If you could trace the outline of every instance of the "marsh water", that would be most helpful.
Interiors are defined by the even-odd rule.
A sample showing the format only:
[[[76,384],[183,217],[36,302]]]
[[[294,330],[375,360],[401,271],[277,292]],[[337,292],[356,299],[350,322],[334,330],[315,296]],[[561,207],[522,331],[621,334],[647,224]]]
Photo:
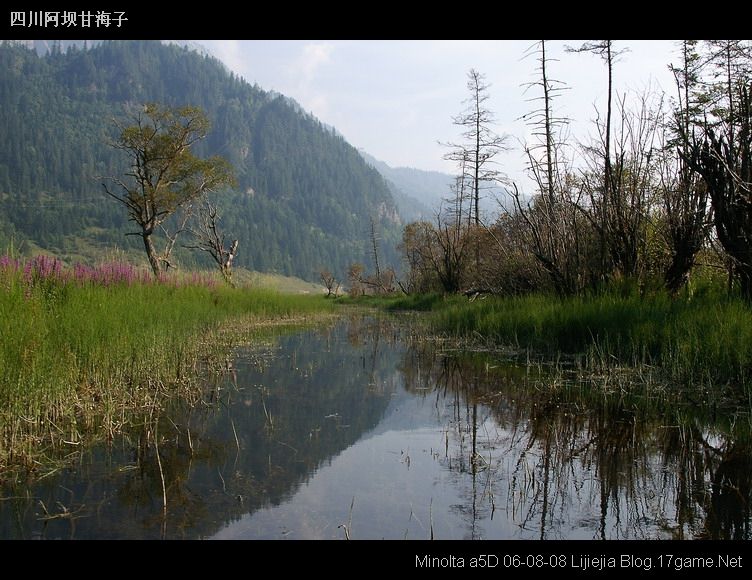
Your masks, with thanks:
[[[458,350],[443,342],[414,336],[409,325],[394,318],[353,315],[326,327],[281,335],[255,346],[237,349],[222,371],[207,378],[204,398],[192,404],[173,404],[150,433],[134,431],[105,444],[77,453],[73,462],[39,480],[3,486],[0,504],[0,538],[50,538],[363,539],[568,539],[697,538],[750,539],[752,462],[748,415],[678,399],[669,392],[629,389],[607,377],[583,377],[547,366],[511,362],[499,354]]]

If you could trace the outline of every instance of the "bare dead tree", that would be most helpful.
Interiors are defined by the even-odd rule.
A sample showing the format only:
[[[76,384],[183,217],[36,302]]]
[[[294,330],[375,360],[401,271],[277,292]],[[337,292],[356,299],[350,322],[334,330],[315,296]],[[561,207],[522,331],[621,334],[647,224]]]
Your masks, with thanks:
[[[455,293],[460,291],[463,285],[470,243],[470,237],[467,233],[468,229],[463,227],[457,228],[451,222],[446,220],[439,214],[436,220],[436,226],[434,230],[434,238],[435,242],[430,249],[429,258],[445,292],[450,293]]]
[[[582,191],[571,179],[567,179],[561,199],[552,205],[545,195],[539,195],[528,201],[523,200],[515,184],[511,193],[519,223],[524,233],[523,242],[528,251],[532,254],[548,276],[555,292],[560,295],[570,295],[582,290],[587,281],[587,275],[589,263],[588,250],[592,240],[592,227],[580,211],[581,206]]]
[[[194,205],[191,203],[180,207],[173,215],[175,218],[174,225],[166,221],[159,224],[159,228],[165,239],[164,245],[161,254],[158,254],[158,260],[165,266],[165,270],[175,267],[170,258],[175,245],[180,234],[188,229],[188,223],[192,220],[194,213]]]
[[[483,224],[483,229],[476,228],[471,232],[474,238],[473,243],[484,248],[479,267],[481,275],[475,277],[484,283],[479,286],[472,286],[466,290],[465,294],[485,293],[503,295],[516,295],[548,289],[546,275],[541,273],[541,264],[531,250],[530,230],[525,222],[526,211],[504,211],[498,215],[496,220],[489,225]]]
[[[658,188],[655,169],[661,125],[662,96],[647,91],[638,97],[636,108],[628,108],[625,94],[617,99],[618,124],[611,150],[613,158],[610,164],[610,174],[609,189],[603,189],[602,175],[605,141],[602,133],[594,144],[584,149],[589,171],[583,175],[582,186],[588,202],[580,208],[595,229],[602,244],[601,251],[606,251],[605,262],[601,254],[601,270],[598,277],[603,281],[615,273],[627,279],[638,280],[646,263],[643,259],[647,244],[647,226]]]
[[[366,273],[365,269],[361,263],[354,263],[349,267],[348,274],[348,278],[350,285],[349,294],[354,297],[365,295],[378,295],[382,296],[394,293],[396,291],[395,284],[397,283],[396,274],[393,268],[388,268],[380,272],[378,276]]]
[[[224,233],[219,226],[220,217],[216,205],[205,195],[197,213],[197,224],[189,229],[195,243],[185,246],[191,249],[196,249],[208,253],[219,269],[224,279],[230,286],[234,286],[232,279],[232,265],[237,254],[238,240],[234,240],[228,245]]]
[[[561,82],[551,78],[548,67],[550,60],[546,55],[546,42],[541,40],[530,48],[527,54],[537,56],[537,80],[526,84],[526,92],[532,88],[540,89],[540,95],[529,98],[530,102],[540,102],[540,106],[523,117],[530,127],[537,142],[523,144],[528,159],[527,170],[536,184],[537,192],[530,200],[524,201],[515,183],[511,195],[522,226],[526,232],[525,243],[550,278],[556,292],[561,295],[570,294],[578,290],[583,280],[581,242],[584,220],[576,209],[580,194],[568,176],[566,161],[562,152],[566,141],[561,137],[566,128],[567,119],[556,116],[553,111],[553,99],[565,88]]]
[[[379,238],[376,231],[376,226],[374,221],[371,217],[370,226],[370,237],[372,253],[372,258],[374,265],[375,273],[369,275],[362,264],[358,263],[351,264],[348,271],[348,278],[350,285],[350,296],[357,296],[367,294],[386,295],[394,293],[396,290],[397,278],[394,269],[390,267],[383,271],[380,266],[378,246]]]
[[[415,288],[421,291],[441,290],[447,293],[458,293],[466,283],[472,239],[470,232],[474,229],[462,224],[458,225],[453,215],[448,216],[441,210],[436,214],[436,224],[425,221],[409,225],[404,232],[401,248],[410,268],[409,276]]]
[[[377,238],[375,223],[372,217],[370,220],[370,234],[372,249],[372,256],[374,264],[376,276],[377,280],[381,278],[381,273],[379,264],[378,245],[378,236]]]
[[[626,49],[621,51],[614,51],[612,40],[600,40],[585,43],[578,48],[567,47],[568,52],[582,53],[587,52],[600,56],[606,65],[608,78],[606,117],[605,125],[602,132],[603,136],[604,178],[604,190],[608,191],[610,187],[609,184],[612,177],[611,164],[611,125],[613,108],[612,104],[614,92],[613,91],[613,73],[614,63],[618,56],[624,53]]]
[[[363,277],[364,267],[361,263],[352,263],[348,269],[349,293],[351,297],[355,297],[362,296],[365,292],[362,281]]]
[[[402,241],[399,247],[407,267],[405,290],[409,293],[413,292],[424,293],[437,291],[439,283],[434,268],[430,248],[433,243],[434,231],[434,226],[426,221],[418,221],[406,225],[403,231]],[[460,227],[459,223],[455,221],[455,227]]]
[[[608,262],[608,243],[606,238],[608,231],[606,220],[609,213],[610,198],[613,197],[613,172],[611,152],[612,146],[611,133],[612,135],[613,89],[613,76],[614,64],[619,55],[627,50],[615,51],[612,40],[599,40],[585,43],[578,48],[567,47],[568,52],[581,53],[591,53],[601,57],[606,65],[608,78],[607,93],[606,120],[603,124],[596,117],[596,125],[601,142],[600,150],[602,167],[596,173],[602,176],[602,201],[600,205],[601,215],[597,218],[601,225],[597,229],[600,236],[601,276],[604,280],[610,275],[611,266]]]
[[[325,287],[327,291],[327,298],[333,296],[336,298],[338,296],[341,284],[332,273],[327,269],[325,269],[320,272],[320,278]]]
[[[527,50],[526,56],[535,55],[538,62],[537,74],[540,74],[538,79],[525,85],[525,92],[534,88],[539,88],[542,94],[529,98],[528,102],[541,102],[540,106],[522,117],[532,129],[532,135],[539,141],[535,143],[525,143],[524,147],[528,160],[528,168],[537,184],[540,193],[546,193],[550,206],[558,202],[557,189],[561,189],[561,176],[559,170],[559,156],[564,142],[558,138],[568,123],[568,119],[556,116],[553,109],[554,98],[567,88],[563,82],[551,78],[549,71],[550,58],[546,54],[546,40],[541,40]],[[542,158],[537,154],[541,149],[543,153]]]
[[[618,271],[628,278],[639,279],[648,265],[645,260],[648,243],[647,227],[652,209],[656,201],[655,167],[661,126],[661,114],[663,107],[663,95],[647,91],[637,97],[636,110],[625,112],[625,97],[621,98],[618,110],[620,121],[615,143],[616,169],[612,185],[612,214],[608,217],[609,229],[609,245],[613,261]]]
[[[472,209],[473,203],[471,186],[469,188],[467,168],[467,159],[458,161],[460,171],[455,177],[455,182],[450,187],[450,191],[449,196],[442,199],[445,204],[447,209],[445,211],[447,218],[453,217],[456,226],[460,228],[464,219],[469,227],[472,223]]]
[[[454,124],[463,128],[462,136],[466,141],[460,144],[450,143],[446,145],[452,149],[443,158],[457,162],[462,171],[461,175],[467,179],[470,186],[470,193],[474,207],[469,212],[469,218],[478,226],[480,221],[479,201],[482,189],[489,183],[496,183],[502,175],[495,167],[494,157],[505,148],[506,136],[499,136],[493,131],[494,115],[486,106],[489,86],[484,82],[485,76],[472,68],[468,74],[467,87],[471,96],[464,102],[468,105],[463,112],[453,119]]]
[[[378,243],[380,239],[377,233],[375,221],[371,217],[370,224],[370,235],[372,254],[372,258],[376,272],[372,275],[361,276],[360,283],[366,287],[370,287],[377,295],[386,295],[395,292],[396,274],[391,267],[384,270],[380,267],[379,252],[379,247]]]

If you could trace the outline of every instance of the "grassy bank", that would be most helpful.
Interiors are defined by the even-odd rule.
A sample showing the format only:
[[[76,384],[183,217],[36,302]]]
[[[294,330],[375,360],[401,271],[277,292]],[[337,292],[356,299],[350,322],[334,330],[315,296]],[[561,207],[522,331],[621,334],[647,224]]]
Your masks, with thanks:
[[[458,337],[483,340],[552,357],[562,353],[573,355],[588,368],[632,366],[652,369],[663,378],[682,384],[747,386],[752,380],[752,310],[740,300],[726,297],[721,289],[705,288],[692,296],[673,299],[661,292],[642,296],[635,293],[609,292],[594,296],[563,298],[540,295],[507,298],[491,297],[471,302],[462,297],[421,296],[396,298],[372,303],[390,309],[415,309],[429,311],[429,322],[433,330]]]
[[[125,410],[154,403],[157,394],[175,390],[196,374],[194,369],[203,357],[224,355],[230,340],[248,332],[255,322],[296,318],[331,310],[331,303],[322,297],[287,295],[262,290],[232,289],[197,276],[154,283],[149,278],[125,266],[113,265],[86,269],[64,270],[58,262],[41,258],[23,265],[5,258],[0,267],[0,466],[33,455],[30,448],[58,440],[76,444],[90,431],[111,431],[124,421]],[[222,328],[233,327],[233,338],[222,332]]]

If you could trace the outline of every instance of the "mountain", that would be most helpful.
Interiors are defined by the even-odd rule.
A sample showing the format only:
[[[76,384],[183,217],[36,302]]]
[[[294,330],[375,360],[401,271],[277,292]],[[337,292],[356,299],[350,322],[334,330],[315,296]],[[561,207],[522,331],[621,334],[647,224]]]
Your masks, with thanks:
[[[450,187],[455,181],[455,176],[435,171],[428,171],[405,167],[392,167],[384,162],[377,159],[360,149],[360,153],[366,161],[378,171],[385,179],[393,184],[395,188],[412,201],[421,204],[427,211],[426,215],[431,216],[437,210],[443,199],[450,195]]]
[[[406,194],[391,181],[387,179],[385,179],[396,205],[397,210],[402,220],[407,223],[415,221],[427,220],[428,221],[432,220],[435,212],[413,197]]]
[[[119,134],[113,120],[128,124],[132,112],[145,102],[158,102],[169,106],[194,105],[204,109],[213,127],[207,138],[195,146],[199,156],[222,155],[234,165],[239,188],[216,195],[225,232],[241,241],[235,266],[315,280],[321,268],[329,268],[342,277],[349,263],[357,261],[369,266],[370,220],[375,220],[384,263],[397,264],[396,244],[402,229],[391,191],[382,177],[342,138],[284,96],[270,93],[235,76],[217,59],[182,46],[151,41],[105,41],[84,51],[74,44],[64,50],[57,42],[44,54],[16,43],[0,43],[0,253],[10,240],[30,251],[47,251],[68,260],[94,260],[118,247],[134,260],[144,260],[140,239],[124,235],[134,229],[126,220],[124,208],[103,194],[102,177],[123,175],[129,164],[120,151],[108,146]],[[191,265],[202,258],[181,250],[180,263]]]
[[[405,221],[412,221],[426,219],[430,221],[434,218],[442,202],[452,196],[451,187],[455,182],[455,176],[442,172],[422,170],[408,167],[392,167],[362,150],[359,150],[364,159],[382,175],[390,185],[398,210]],[[504,187],[496,186],[482,189],[479,205],[483,216],[493,216],[499,214],[499,204],[497,200],[508,201],[508,196]]]

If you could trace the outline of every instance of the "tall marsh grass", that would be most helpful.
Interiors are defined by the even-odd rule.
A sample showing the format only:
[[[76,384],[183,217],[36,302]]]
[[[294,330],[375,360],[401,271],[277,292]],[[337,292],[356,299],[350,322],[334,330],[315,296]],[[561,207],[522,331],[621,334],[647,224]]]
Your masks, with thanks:
[[[14,461],[14,454],[27,455],[28,448],[43,440],[59,439],[75,445],[82,436],[83,424],[114,420],[126,408],[146,404],[157,392],[180,384],[186,377],[195,376],[196,361],[212,349],[228,348],[226,342],[217,338],[217,333],[232,320],[235,333],[249,329],[253,320],[287,318],[319,312],[332,307],[323,297],[284,295],[270,291],[227,288],[207,276],[191,275],[157,281],[126,265],[108,264],[95,268],[79,266],[67,270],[55,259],[42,257],[23,263],[7,257],[0,258],[0,445],[0,466]]]
[[[648,366],[658,369],[665,378],[685,384],[727,385],[732,387],[747,386],[752,376],[752,309],[741,300],[724,296],[722,292],[708,288],[689,296],[672,299],[661,292],[642,296],[637,293],[606,292],[600,295],[564,298],[541,295],[508,298],[492,297],[472,302],[455,298],[431,303],[430,323],[435,330],[461,337],[478,337],[498,343],[551,355],[563,353],[583,356],[590,364]]]

